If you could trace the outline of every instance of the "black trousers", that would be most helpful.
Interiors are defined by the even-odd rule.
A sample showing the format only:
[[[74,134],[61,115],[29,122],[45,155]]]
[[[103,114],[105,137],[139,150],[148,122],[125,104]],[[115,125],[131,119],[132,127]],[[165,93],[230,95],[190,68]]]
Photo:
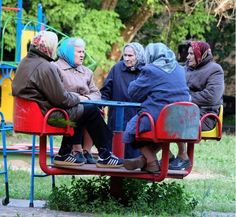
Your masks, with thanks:
[[[95,105],[89,104],[84,104],[84,112],[82,116],[78,119],[76,128],[74,128],[74,135],[72,136],[65,136],[63,137],[61,147],[58,154],[63,155],[71,152],[72,146],[74,144],[82,144],[83,130],[85,128],[86,128],[93,141],[94,142],[99,154],[103,153],[106,155],[108,151],[108,147],[110,147],[112,142],[112,131],[109,129],[100,113],[100,111]]]

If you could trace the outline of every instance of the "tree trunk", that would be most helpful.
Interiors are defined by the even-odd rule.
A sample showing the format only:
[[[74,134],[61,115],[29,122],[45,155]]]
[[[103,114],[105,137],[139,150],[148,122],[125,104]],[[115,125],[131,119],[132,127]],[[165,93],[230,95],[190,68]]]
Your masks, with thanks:
[[[104,10],[114,10],[117,4],[117,0],[103,0],[102,3],[101,9]]]
[[[121,33],[121,35],[126,43],[128,43],[132,41],[136,34],[146,22],[153,14],[154,13],[154,9],[145,4],[135,13],[132,16],[126,24],[125,22],[125,28]],[[121,53],[120,48],[118,44],[114,44],[112,47],[111,54],[110,52],[109,59],[117,61],[120,57]]]

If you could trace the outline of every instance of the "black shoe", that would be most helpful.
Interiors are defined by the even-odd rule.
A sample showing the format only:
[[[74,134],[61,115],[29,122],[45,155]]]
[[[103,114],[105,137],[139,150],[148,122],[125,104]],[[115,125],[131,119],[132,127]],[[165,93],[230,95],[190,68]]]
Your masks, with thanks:
[[[74,156],[71,154],[67,154],[65,155],[56,155],[54,158],[54,165],[57,166],[79,166],[84,164],[84,162],[81,162],[76,159],[75,156]]]
[[[173,154],[169,159],[169,164],[175,160],[175,156]],[[159,163],[160,167],[162,163],[162,160],[160,160]]]
[[[191,164],[189,159],[185,160],[184,160],[177,156],[169,165],[169,168],[167,169],[172,170],[184,170],[190,167],[191,165]]]
[[[73,151],[72,154],[75,158],[76,158],[77,162],[83,163],[87,163],[87,159],[85,157],[82,152],[77,151]]]
[[[84,151],[83,155],[86,159],[87,160],[87,164],[96,164],[96,160],[93,158],[92,154],[86,151]]]
[[[118,168],[123,166],[123,159],[121,159],[112,154],[109,155],[111,156],[107,157],[109,158],[103,159],[99,157],[98,162],[97,160],[96,166],[102,168]]]

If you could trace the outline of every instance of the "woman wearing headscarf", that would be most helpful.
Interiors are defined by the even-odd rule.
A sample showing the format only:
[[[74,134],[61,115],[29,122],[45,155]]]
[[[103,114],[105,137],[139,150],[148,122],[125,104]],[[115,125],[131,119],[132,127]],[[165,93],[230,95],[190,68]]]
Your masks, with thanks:
[[[35,101],[38,103],[43,113],[44,114],[53,107],[57,107],[63,109],[68,112],[70,119],[76,123],[75,132],[68,145],[73,145],[81,137],[80,133],[81,129],[86,128],[94,142],[98,151],[99,158],[97,162],[97,167],[111,167],[115,168],[123,166],[123,159],[118,158],[108,151],[109,146],[112,141],[112,134],[102,117],[98,108],[93,105],[84,105],[80,104],[80,96],[78,93],[67,91],[64,87],[60,76],[60,72],[56,65],[49,63],[55,59],[58,40],[57,36],[55,33],[48,31],[41,31],[32,40],[30,48],[26,57],[21,60],[12,83],[12,94],[15,96]],[[84,164],[77,161],[77,159],[69,153],[64,155],[56,155],[54,161],[54,165],[72,165],[76,166]]]
[[[144,49],[142,45],[136,42],[132,42],[125,45],[122,52],[122,60],[115,64],[111,69],[106,79],[102,88],[101,89],[102,99],[109,100],[130,102],[133,101],[128,94],[128,87],[131,81],[135,80],[138,76],[142,67],[145,65],[144,53]],[[114,108],[109,108],[108,115],[108,125],[112,132],[115,128],[116,123],[115,122],[116,118],[115,117],[116,113]],[[132,148],[132,146],[128,145],[125,148],[125,158],[134,158],[140,156],[140,151],[136,149]],[[124,122],[123,129],[129,120],[139,111],[135,108],[125,108],[124,115]]]
[[[80,38],[69,38],[62,42],[58,49],[58,53],[59,59],[55,63],[61,71],[61,73],[63,84],[66,90],[71,92],[75,92],[79,94],[80,100],[101,100],[101,95],[98,88],[96,86],[93,77],[93,72],[88,68],[83,65],[84,58],[85,54],[85,42]],[[91,139],[86,129],[81,133],[81,139],[74,144],[73,146],[68,148],[68,150],[62,149],[59,150],[59,154],[65,154],[70,152],[76,157],[78,161],[90,164],[95,164],[96,162],[91,153],[91,149],[93,145],[93,141]],[[65,144],[70,143],[70,137],[63,137],[62,143]]]
[[[191,101],[199,106],[200,110],[200,117],[207,113],[213,113],[218,115],[220,106],[223,104],[224,80],[224,72],[221,66],[213,61],[213,58],[209,44],[205,42],[201,41],[191,41],[189,44],[187,60],[186,67],[186,76],[187,84],[190,90]],[[184,169],[188,167],[188,157],[186,147],[186,145],[182,143],[178,143],[179,150],[176,159],[169,164],[169,169],[180,170]],[[216,119],[208,117],[210,118],[206,118],[202,125],[202,130],[207,131],[213,129],[216,123]]]
[[[128,90],[129,95],[133,100],[141,103],[141,108],[138,114],[133,117],[128,123],[124,135],[124,143],[132,145],[137,148],[142,152],[143,156],[133,159],[126,159],[124,163],[125,168],[131,170],[140,168],[152,173],[158,172],[160,168],[157,159],[156,154],[160,149],[160,145],[151,142],[143,141],[135,141],[135,135],[136,123],[140,113],[145,112],[149,112],[155,121],[157,120],[160,112],[165,105],[180,101],[189,101],[190,99],[189,90],[186,84],[185,73],[184,68],[177,63],[175,55],[164,43],[151,43],[145,48],[147,64],[141,69],[141,73],[137,79],[130,83]],[[149,121],[145,118],[141,118],[140,131],[142,132],[150,130],[150,126]]]

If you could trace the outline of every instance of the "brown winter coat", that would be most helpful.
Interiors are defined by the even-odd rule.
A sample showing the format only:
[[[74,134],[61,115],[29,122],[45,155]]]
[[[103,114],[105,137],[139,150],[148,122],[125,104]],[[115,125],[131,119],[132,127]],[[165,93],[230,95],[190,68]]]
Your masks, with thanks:
[[[80,100],[79,94],[73,92],[69,92],[64,89],[62,81],[60,76],[59,69],[54,65],[49,62],[53,60],[33,47],[31,47],[27,55],[20,63],[16,71],[16,73],[12,83],[12,94],[19,97],[36,101],[39,105],[41,109],[44,114],[50,109],[54,107],[65,109],[69,114],[71,120],[77,120],[83,113],[83,105],[79,104]]]

